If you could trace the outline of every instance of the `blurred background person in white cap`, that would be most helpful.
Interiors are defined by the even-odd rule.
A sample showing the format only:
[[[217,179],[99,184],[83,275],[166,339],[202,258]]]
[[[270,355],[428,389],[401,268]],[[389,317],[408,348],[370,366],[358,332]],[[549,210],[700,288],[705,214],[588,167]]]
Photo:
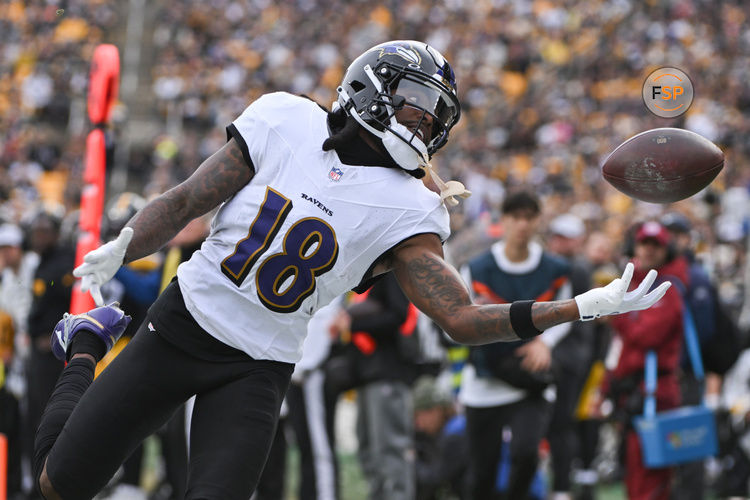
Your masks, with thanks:
[[[32,288],[34,272],[40,259],[35,252],[24,252],[23,247],[24,236],[22,231],[17,225],[7,224],[0,225],[0,268],[2,272],[0,279],[0,309],[10,315],[13,322],[13,327],[15,334],[15,347],[23,353],[28,351],[27,321],[32,299]]]
[[[571,325],[569,333],[554,347],[552,354],[554,361],[557,395],[554,403],[552,415],[547,437],[550,445],[553,475],[553,489],[556,498],[565,499],[571,498],[571,471],[573,461],[580,452],[581,442],[575,423],[574,414],[582,387],[593,360],[594,332],[595,322],[576,322]],[[586,235],[586,229],[583,221],[575,215],[566,213],[553,218],[549,223],[546,241],[547,250],[566,259],[570,265],[570,278],[573,296],[591,288],[592,266],[582,251]]]
[[[38,257],[35,253],[23,251],[23,231],[17,226],[8,223],[0,225],[0,415],[0,433],[5,434],[8,440],[7,483],[7,492],[9,499],[21,494],[21,417],[19,401],[24,395],[23,362],[28,354],[28,337],[26,323],[32,298],[31,291],[34,271],[38,263]]]
[[[594,328],[591,348],[591,356],[586,368],[587,374],[580,394],[575,412],[575,433],[579,447],[576,451],[577,461],[574,466],[573,481],[577,500],[591,500],[595,498],[595,489],[602,479],[606,481],[613,472],[619,474],[619,458],[616,450],[609,457],[605,451],[608,443],[606,439],[600,444],[600,432],[606,421],[602,411],[601,403],[602,399],[601,384],[606,371],[604,362],[610,349],[613,331],[607,318],[600,318],[592,322]],[[582,252],[591,269],[591,282],[595,284],[607,283],[618,274],[618,267],[616,263],[620,253],[615,251],[615,243],[608,233],[601,231],[593,231],[588,234]]]

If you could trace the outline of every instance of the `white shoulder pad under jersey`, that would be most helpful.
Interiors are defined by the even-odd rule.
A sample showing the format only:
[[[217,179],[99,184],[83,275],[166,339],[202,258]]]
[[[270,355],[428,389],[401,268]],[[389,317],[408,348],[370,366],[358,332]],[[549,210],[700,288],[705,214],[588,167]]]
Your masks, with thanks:
[[[444,242],[449,235],[449,216],[439,197],[400,169],[343,165],[335,151],[322,151],[322,143],[328,136],[327,113],[310,100],[285,93],[273,93],[262,97],[249,106],[227,129],[255,170],[255,178],[221,206],[212,222],[210,234],[200,249],[178,269],[179,282],[188,309],[200,325],[219,340],[256,358],[295,362],[300,358],[307,322],[315,311],[359,283],[375,260],[400,242],[416,234],[435,233]]]

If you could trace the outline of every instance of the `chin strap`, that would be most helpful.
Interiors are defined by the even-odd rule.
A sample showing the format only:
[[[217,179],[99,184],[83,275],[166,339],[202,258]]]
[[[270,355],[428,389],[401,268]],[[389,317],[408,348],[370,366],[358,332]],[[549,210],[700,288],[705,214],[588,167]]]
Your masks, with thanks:
[[[421,160],[421,168],[429,174],[440,190],[440,199],[449,207],[457,206],[459,202],[455,197],[457,196],[463,199],[470,197],[472,193],[459,181],[451,180],[444,182],[439,176],[430,162],[427,155],[423,153]]]

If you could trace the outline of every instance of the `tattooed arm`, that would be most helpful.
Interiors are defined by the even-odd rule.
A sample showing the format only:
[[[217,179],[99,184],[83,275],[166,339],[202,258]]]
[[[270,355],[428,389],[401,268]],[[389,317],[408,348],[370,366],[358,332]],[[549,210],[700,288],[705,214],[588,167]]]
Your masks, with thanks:
[[[443,259],[442,249],[438,236],[431,234],[423,234],[410,238],[395,249],[387,265],[392,268],[407,297],[421,310],[438,323],[455,341],[465,344],[482,344],[499,341],[514,341],[519,339],[512,329],[509,315],[510,305],[477,305],[472,303],[469,293],[457,271]],[[558,324],[579,319],[579,311],[574,299],[559,301],[535,303],[532,308],[532,320],[537,329],[542,330]]]
[[[167,243],[191,220],[208,212],[233,195],[250,181],[254,173],[244,160],[240,149],[235,140],[231,140],[205,161],[200,166],[187,180],[151,201],[128,222],[126,226],[134,228],[133,237],[128,246],[125,261],[129,262],[153,253]]]

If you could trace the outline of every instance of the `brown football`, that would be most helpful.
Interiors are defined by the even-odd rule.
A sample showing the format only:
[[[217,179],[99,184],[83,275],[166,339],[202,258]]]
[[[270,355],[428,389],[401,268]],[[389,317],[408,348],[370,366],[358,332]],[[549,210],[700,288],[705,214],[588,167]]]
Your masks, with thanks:
[[[670,203],[690,197],[704,188],[719,174],[724,164],[724,154],[715,144],[698,134],[687,130],[674,128],[659,128],[646,131],[632,137],[621,144],[606,158],[602,167],[603,177],[613,186],[629,196],[643,201],[655,203]]]

